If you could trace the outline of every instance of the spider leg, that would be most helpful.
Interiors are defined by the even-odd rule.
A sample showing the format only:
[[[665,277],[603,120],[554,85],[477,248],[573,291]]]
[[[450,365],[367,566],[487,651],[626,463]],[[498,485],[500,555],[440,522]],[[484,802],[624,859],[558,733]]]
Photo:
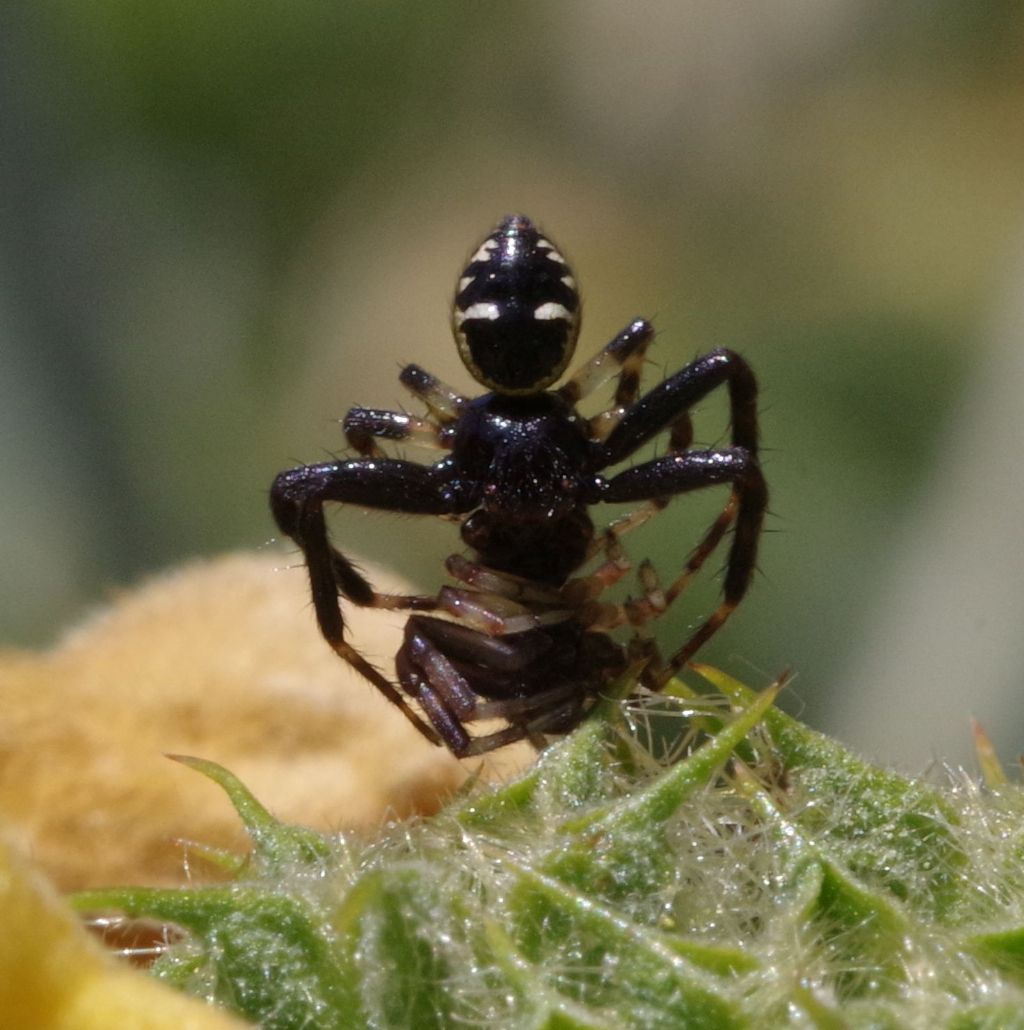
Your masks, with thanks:
[[[408,621],[404,637],[408,643],[415,635],[422,636],[444,651],[445,655],[453,661],[471,663],[502,675],[517,673],[550,651],[552,646],[551,639],[541,634],[522,635],[514,639],[490,636],[462,624],[428,616],[414,615]]]
[[[692,362],[641,397],[624,414],[621,420],[601,446],[598,467],[606,467],[621,462],[654,436],[678,423],[687,410],[721,384],[728,383],[733,447],[743,447],[752,457],[757,453],[756,380],[747,362],[735,352],[720,348]]]
[[[591,575],[571,580],[563,589],[567,599],[579,607],[581,620],[589,629],[606,632],[627,624],[635,631],[627,646],[630,660],[641,660],[644,666],[641,678],[648,687],[656,673],[662,670],[663,664],[656,642],[647,627],[648,623],[663,614],[669,604],[653,564],[647,560],[642,561],[638,570],[638,579],[643,596],[615,604],[600,603],[597,599],[603,591],[627,573],[633,565],[625,554],[618,535],[609,526],[603,535],[608,560]]]
[[[437,608],[447,612],[474,629],[491,636],[516,634],[566,621],[573,617],[574,611],[563,606],[545,609],[524,605],[500,595],[446,586],[439,590]]]
[[[557,589],[513,574],[489,568],[453,553],[446,560],[446,568],[455,579],[466,584],[472,589],[444,588],[436,595],[397,595],[376,593],[373,607],[396,611],[428,611],[445,610],[476,629],[491,635],[510,634],[569,619],[573,613],[564,610],[565,600]],[[546,606],[538,610],[530,605]],[[557,617],[551,614],[557,609]]]
[[[450,450],[454,443],[451,421],[441,422],[440,418],[423,418],[404,412],[356,407],[348,411],[342,423],[349,446],[362,457],[387,459],[387,454],[376,442],[376,438],[398,442],[407,441],[424,448]],[[433,381],[445,411],[456,411],[464,400],[442,384]],[[462,516],[445,513],[440,518],[458,523],[462,521]],[[433,379],[428,374],[422,373],[423,382]]]
[[[430,418],[421,418],[404,412],[356,407],[348,412],[343,421],[343,426],[349,446],[362,457],[382,458],[387,456],[375,441],[376,438],[399,442],[408,441],[420,446],[450,450],[452,445],[452,433]]]
[[[565,384],[556,393],[572,407],[617,374],[618,378],[613,406],[591,420],[591,429],[595,439],[603,439],[614,426],[625,410],[636,398],[639,389],[640,373],[646,351],[655,336],[653,326],[644,319],[637,319],[624,329],[597,354],[573,372]]]
[[[363,457],[387,459],[386,452],[375,442],[375,438],[411,442],[415,445],[435,449],[451,450],[454,442],[453,423],[468,403],[466,399],[430,374],[415,365],[408,365],[401,371],[400,380],[412,393],[426,403],[431,417],[423,418],[404,412],[356,407],[349,411],[342,422],[350,447]],[[440,518],[458,523],[463,520],[460,514],[443,513]]]
[[[469,404],[468,400],[431,374],[414,363],[403,367],[399,377],[401,383],[415,396],[424,402],[433,417],[443,425],[454,422]]]
[[[662,615],[670,607],[700,570],[708,557],[715,550],[736,517],[737,503],[733,494],[700,542],[692,551],[682,571],[666,589],[662,587],[656,572],[650,562],[646,561],[641,564],[638,574],[643,591],[643,598],[630,599],[618,605],[606,605],[599,613],[592,616],[591,624],[604,629],[610,629],[627,623],[637,628]],[[589,596],[593,598],[599,594],[599,590]]]
[[[492,569],[454,553],[446,559],[446,568],[450,575],[457,580],[484,592],[519,601],[552,604],[559,604],[562,599],[558,589],[512,573]]]
[[[645,628],[647,623],[663,614],[667,607],[666,597],[655,568],[649,560],[644,560],[638,570],[638,579],[642,592],[640,598],[628,598],[620,607],[623,613],[623,621],[627,622],[639,631]]]
[[[606,556],[605,563],[589,575],[571,580],[563,590],[563,594],[579,603],[596,598],[605,589],[619,580],[633,567],[621,544],[621,536],[645,523],[669,504],[672,497],[659,497],[645,501],[627,514],[609,523],[602,534],[596,536],[589,549],[588,559],[603,549]],[[625,602],[619,617],[610,622],[609,626],[630,622],[636,626],[661,614],[678,596],[717,545],[735,517],[735,503],[730,499],[699,545],[694,549],[683,573],[675,580],[667,593],[662,593],[655,571],[648,561],[641,564],[639,574],[644,591],[645,610],[639,607],[641,602]],[[692,423],[687,413],[674,423],[670,431],[669,454],[683,452],[693,439]],[[650,612],[644,618],[639,617],[643,610]]]
[[[718,349],[694,361],[650,391],[629,408],[603,445],[600,461],[606,466],[618,463],[664,429],[669,429],[669,455],[683,452],[692,442],[693,431],[688,409],[722,383],[728,383],[733,446],[743,448],[756,463],[758,442],[756,405],[757,385],[753,373],[745,360],[733,351]],[[721,541],[737,516],[739,500],[736,488],[690,557],[682,572],[665,592],[666,607],[673,603]],[[647,497],[637,509],[611,523],[609,528],[619,536],[643,524],[667,506],[670,495]]]
[[[742,446],[716,451],[693,451],[653,460],[622,472],[606,483],[603,499],[610,502],[627,501],[653,495],[660,496],[679,494],[731,481],[735,500],[735,528],[726,567],[723,600],[713,613],[669,659],[663,672],[657,677],[656,686],[662,687],[673,674],[686,665],[701,646],[724,624],[743,598],[750,584],[755,567],[758,542],[767,505],[767,488],[755,455]],[[706,558],[705,547],[709,543],[712,550],[724,531],[718,532],[716,522],[694,554],[699,555],[698,566]]]
[[[632,565],[621,544],[619,533],[610,524],[595,542],[594,554],[599,549],[604,549],[605,561],[589,575],[572,578],[564,585],[561,592],[564,599],[571,605],[579,606],[597,597],[607,588],[616,583],[631,570]]]
[[[595,537],[589,548],[587,558],[592,558],[603,546],[607,552],[607,538],[611,536],[617,539],[643,525],[666,508],[672,499],[668,497],[659,497],[646,500],[628,513],[611,521],[606,528],[604,541],[601,537]],[[693,425],[688,412],[683,412],[669,428],[668,454],[680,453],[691,445],[693,438]]]
[[[727,378],[730,384],[731,413],[733,426],[741,425],[743,433],[733,435],[733,444],[745,447],[753,453],[757,452],[756,412],[754,408],[757,388],[750,370],[739,355],[724,351],[714,351],[666,380],[636,403],[636,382],[632,395],[624,402],[629,408],[613,407],[593,420],[604,419],[608,422],[594,437],[604,441],[598,468],[615,465],[652,437],[669,428],[669,454],[682,453],[693,441],[693,425],[688,409]],[[672,497],[649,497],[635,509],[609,523],[609,530],[619,537],[643,525],[668,506]],[[726,505],[696,552],[704,552],[706,542],[715,540],[702,559],[707,558],[731,523],[736,506]],[[596,538],[590,546],[588,559],[601,549],[602,541]],[[624,420],[625,426],[610,439]],[[740,385],[732,386],[733,379]]]
[[[639,395],[640,375],[647,348],[654,336],[653,326],[643,320],[637,320],[608,346],[613,347],[623,337],[634,332],[647,331],[639,339],[635,350],[631,350],[622,362],[612,406],[589,419],[589,426],[592,439],[603,441],[615,430],[627,412],[635,403]],[[678,413],[670,425],[669,451],[679,451],[685,449],[691,444],[693,437],[693,428],[688,409]]]
[[[734,489],[728,501],[696,547],[692,551],[682,571],[664,592],[664,611],[674,602],[702,567],[706,560],[717,547],[737,517],[739,506],[738,498]]]
[[[344,639],[344,623],[338,594],[361,606],[375,606],[378,596],[371,585],[344,555],[330,544],[323,510],[324,502],[331,501],[412,514],[447,514],[464,510],[445,462],[430,467],[397,460],[361,459],[299,467],[279,474],[271,489],[271,508],[278,527],[296,543],[305,555],[315,612],[320,631],[335,652],[397,705],[422,734],[434,743],[439,743],[437,735],[408,705],[396,687]]]
[[[404,643],[395,664],[402,688],[418,702],[445,743],[459,758],[480,754],[527,737],[541,745],[544,729],[554,726],[578,709],[581,702],[574,684],[566,684],[533,694],[504,696],[489,700],[483,698],[452,660],[461,660],[477,670],[476,679],[485,681],[499,695],[509,690],[508,679],[537,660],[551,643],[528,634],[512,642],[489,637],[463,626],[423,616],[412,616],[407,623]],[[500,730],[474,737],[467,732],[465,723],[492,718],[503,718],[511,724]]]

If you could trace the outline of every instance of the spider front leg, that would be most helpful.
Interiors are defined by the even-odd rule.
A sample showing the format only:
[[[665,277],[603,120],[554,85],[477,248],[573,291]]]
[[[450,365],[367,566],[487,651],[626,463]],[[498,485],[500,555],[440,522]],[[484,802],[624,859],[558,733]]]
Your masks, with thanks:
[[[342,422],[349,446],[363,457],[386,457],[375,440],[410,441],[421,446],[450,450],[453,442],[452,426],[468,403],[466,399],[430,373],[415,365],[407,365],[401,371],[399,381],[415,396],[427,405],[430,416],[423,418],[403,412],[357,407],[350,409]]]
[[[432,416],[443,425],[453,422],[463,413],[468,403],[467,399],[435,376],[414,363],[402,368],[399,379],[403,386],[426,404]]]
[[[364,457],[385,458],[385,453],[375,441],[381,439],[397,442],[410,442],[416,445],[435,449],[450,450],[453,442],[453,435],[449,426],[443,426],[431,419],[418,417],[404,412],[356,407],[348,412],[342,422],[348,444],[355,452]]]
[[[669,429],[669,453],[683,452],[693,439],[688,410],[721,384],[728,387],[733,445],[744,449],[756,463],[758,450],[757,401],[757,382],[747,362],[735,352],[721,348],[695,360],[651,390],[630,407],[602,446],[599,456],[599,467],[617,464],[659,433]],[[735,490],[688,559],[683,571],[664,592],[665,606],[671,605],[717,547],[737,516],[739,500]],[[611,524],[610,531],[619,536],[645,522],[668,504],[669,496],[660,496],[652,491],[638,509]]]
[[[301,548],[306,560],[315,612],[320,631],[336,653],[396,704],[423,735],[436,744],[441,742],[434,731],[411,709],[395,686],[344,640],[344,623],[338,595],[362,606],[375,606],[380,596],[349,560],[330,543],[323,511],[324,502],[337,502],[408,514],[454,514],[465,510],[446,461],[430,467],[399,460],[374,460],[370,459],[319,464],[301,467],[279,474],[271,489],[271,510],[279,528]]]
[[[767,504],[767,488],[755,454],[742,446],[718,451],[693,451],[654,460],[622,472],[607,483],[601,499],[610,502],[640,500],[646,497],[680,494],[731,481],[736,502],[734,534],[727,561],[723,600],[715,611],[669,659],[664,670],[657,674],[652,685],[659,690],[679,670],[685,666],[693,656],[727,620],[745,595],[755,570],[758,545]]]

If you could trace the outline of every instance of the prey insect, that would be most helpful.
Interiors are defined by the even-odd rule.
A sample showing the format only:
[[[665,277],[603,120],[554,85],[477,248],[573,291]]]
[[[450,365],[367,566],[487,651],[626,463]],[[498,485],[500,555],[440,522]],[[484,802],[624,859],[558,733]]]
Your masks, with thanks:
[[[469,400],[414,364],[403,368],[399,379],[427,408],[427,416],[356,407],[343,420],[347,439],[357,458],[298,467],[278,475],[270,491],[273,518],[304,553],[319,630],[334,650],[399,708],[426,739],[464,758],[525,738],[537,745],[577,724],[609,681],[642,657],[644,685],[658,691],[719,630],[742,600],[752,579],[768,494],[758,460],[757,385],[745,359],[721,348],[695,360],[641,396],[639,372],[655,332],[649,322],[637,318],[555,390],[574,353],[580,325],[580,297],[572,272],[555,246],[525,216],[509,216],[481,242],[458,281],[451,320],[462,362],[488,392]],[[379,594],[329,537],[323,507],[330,502],[403,513],[457,517],[469,555],[455,553],[445,563],[453,582],[432,595]],[[721,484],[730,487],[724,506],[670,583],[662,585],[648,561],[638,567],[642,596],[615,604],[601,594],[631,569],[621,538],[682,494]],[[676,651],[663,660],[646,626],[670,606],[731,529],[721,603]],[[340,598],[357,605],[410,611],[396,660],[396,683],[368,662],[346,637]],[[692,449],[691,407],[722,384],[729,391],[731,446],[708,450]],[[445,452],[434,465],[386,457],[380,440],[421,442]],[[578,413],[578,401],[616,376],[613,405],[591,419]],[[659,434],[667,434],[667,453],[613,474],[605,474]],[[589,512],[593,505],[633,501],[634,509],[597,532]],[[632,638],[622,645],[610,633],[619,626],[633,627]],[[473,734],[481,720],[497,720],[499,728]]]

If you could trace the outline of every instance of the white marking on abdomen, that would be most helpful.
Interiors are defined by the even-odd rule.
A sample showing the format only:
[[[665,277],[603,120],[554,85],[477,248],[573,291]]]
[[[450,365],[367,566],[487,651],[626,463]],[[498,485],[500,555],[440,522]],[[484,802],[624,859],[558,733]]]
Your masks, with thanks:
[[[567,265],[566,261],[559,251],[545,238],[541,237],[537,243],[538,248],[544,248],[547,252],[547,257],[551,260],[563,265]]]
[[[454,315],[457,326],[467,319],[476,319],[497,320],[500,316],[500,309],[499,305],[495,303],[480,302],[469,306],[464,310],[456,309]]]
[[[494,239],[488,238],[481,245],[471,258],[469,263],[480,262],[485,262],[489,260],[490,252],[494,250],[498,245]]]
[[[562,319],[572,322],[572,315],[565,306],[556,302],[548,302],[539,306],[535,309],[533,317],[537,320],[547,320]]]

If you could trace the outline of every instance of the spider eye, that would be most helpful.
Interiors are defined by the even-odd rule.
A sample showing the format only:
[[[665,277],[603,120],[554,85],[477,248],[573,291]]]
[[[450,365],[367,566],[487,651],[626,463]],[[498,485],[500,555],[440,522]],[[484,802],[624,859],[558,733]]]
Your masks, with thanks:
[[[579,330],[580,300],[576,283],[568,264],[551,242],[524,216],[508,216],[477,248],[458,283],[453,310],[453,327],[461,358],[476,381],[501,394],[526,394],[543,390],[563,373],[574,351]]]

